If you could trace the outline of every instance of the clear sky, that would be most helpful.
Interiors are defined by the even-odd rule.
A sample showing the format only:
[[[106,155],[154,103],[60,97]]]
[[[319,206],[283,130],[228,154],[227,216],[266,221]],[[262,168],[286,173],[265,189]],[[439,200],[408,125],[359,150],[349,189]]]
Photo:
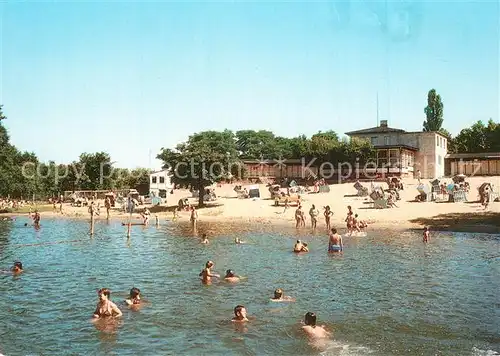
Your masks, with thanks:
[[[159,167],[154,158],[162,147],[173,147],[194,132],[209,129],[267,129],[284,136],[310,135],[320,130],[332,129],[340,133],[377,125],[377,91],[379,96],[379,116],[392,126],[412,131],[422,129],[427,91],[435,87],[444,102],[444,127],[454,134],[477,120],[499,119],[499,6],[497,1],[460,2],[366,1],[279,2],[105,2],[9,2],[0,4],[1,34],[0,101],[8,118],[4,123],[10,132],[13,143],[24,150],[34,151],[41,159],[70,162],[83,152],[107,151],[121,167],[149,166],[149,156],[152,151],[152,168]]]

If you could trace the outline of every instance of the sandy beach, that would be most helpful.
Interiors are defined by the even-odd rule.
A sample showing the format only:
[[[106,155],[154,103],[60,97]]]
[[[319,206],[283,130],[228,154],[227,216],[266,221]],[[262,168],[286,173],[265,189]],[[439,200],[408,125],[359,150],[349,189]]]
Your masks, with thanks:
[[[313,203],[320,212],[318,228],[324,228],[323,207],[329,205],[333,212],[332,225],[343,228],[348,204],[358,214],[360,219],[371,222],[369,228],[398,228],[409,229],[429,226],[434,229],[459,231],[500,232],[500,202],[491,202],[486,211],[478,202],[477,188],[485,181],[500,187],[500,177],[472,177],[467,180],[471,187],[468,197],[469,202],[457,203],[415,202],[417,181],[412,179],[404,180],[404,189],[400,192],[401,200],[397,201],[397,208],[381,209],[374,209],[370,197],[358,197],[352,183],[330,185],[330,193],[311,193],[302,195],[302,204],[308,218],[308,211]],[[208,203],[207,207],[198,210],[199,222],[233,222],[287,225],[294,225],[294,205],[285,211],[283,206],[276,207],[265,184],[260,185],[261,199],[238,199],[232,183],[216,188],[217,201]],[[176,190],[168,198],[167,206],[151,208],[153,216],[157,215],[163,220],[172,218],[174,208],[180,198],[188,198],[192,204],[197,204],[197,198],[191,198],[191,193],[186,190]],[[89,218],[88,212],[86,207],[74,207],[65,203],[62,214],[46,208],[42,210],[42,217]],[[116,208],[111,210],[111,219],[127,221],[128,215]],[[178,222],[189,221],[189,212],[182,211],[179,215]],[[101,208],[101,215],[96,219],[105,219],[105,212]],[[134,214],[134,220],[139,219],[139,214]],[[370,183],[363,183],[366,187],[370,188]],[[387,183],[379,183],[385,188]],[[7,214],[16,216],[22,214]],[[307,228],[310,223],[306,220]],[[138,210],[142,210],[142,205]]]

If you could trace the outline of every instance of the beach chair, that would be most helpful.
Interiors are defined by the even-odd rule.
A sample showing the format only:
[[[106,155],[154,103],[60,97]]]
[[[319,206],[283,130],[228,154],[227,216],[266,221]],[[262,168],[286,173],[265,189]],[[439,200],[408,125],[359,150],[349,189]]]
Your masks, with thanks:
[[[383,198],[380,198],[373,201],[374,205],[374,208],[379,209],[383,209],[388,208],[388,203],[387,205],[388,200]]]
[[[369,195],[368,190],[368,188],[363,186],[359,181],[354,184],[354,187],[357,191],[357,195],[362,197],[367,196]]]
[[[452,192],[452,201],[455,202],[466,202],[467,200],[467,198],[466,191],[461,189],[460,190],[456,190]]]
[[[418,199],[416,200],[423,202],[431,202],[433,199],[433,194],[431,190],[432,190],[429,186],[423,183],[422,183],[417,186],[417,191],[419,192],[419,196],[417,196]]]

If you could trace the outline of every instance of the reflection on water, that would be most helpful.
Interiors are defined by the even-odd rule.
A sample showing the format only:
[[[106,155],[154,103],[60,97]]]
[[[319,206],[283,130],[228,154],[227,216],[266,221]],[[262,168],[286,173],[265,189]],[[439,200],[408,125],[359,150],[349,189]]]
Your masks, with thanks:
[[[38,354],[60,354],[62,349],[75,354],[204,354],[377,355],[487,355],[500,350],[499,298],[500,282],[500,242],[497,235],[434,234],[430,245],[422,245],[420,233],[385,230],[368,233],[368,237],[346,238],[344,256],[333,256],[326,253],[327,238],[322,231],[283,229],[267,224],[198,224],[196,235],[188,223],[170,222],[159,227],[133,226],[130,240],[120,222],[96,222],[94,237],[89,236],[87,222],[44,220],[40,231],[21,226],[26,222],[21,219],[14,222],[0,222],[0,269],[8,269],[15,260],[22,260],[26,271],[18,277],[7,274],[0,275],[3,295],[0,301],[0,318],[5,325],[0,330],[0,353],[11,355]],[[104,287],[112,289],[111,299],[123,310],[122,320],[90,322],[96,301],[96,290]],[[310,345],[300,330],[300,322],[307,311],[316,312],[320,324],[333,331],[334,339],[323,345]],[[215,273],[223,274],[227,268],[247,277],[235,284],[214,281],[213,285],[202,285],[198,275],[207,260],[215,261]],[[129,309],[122,304],[132,286],[139,287],[148,304],[138,310]],[[233,309],[238,304],[245,305],[252,319],[246,324],[232,323]],[[278,286],[297,300],[293,303],[274,303],[269,300]],[[297,235],[309,244],[311,253],[298,255],[290,253]],[[201,245],[199,237],[204,232],[210,237],[210,245]],[[247,244],[234,244],[234,237],[241,237]]]

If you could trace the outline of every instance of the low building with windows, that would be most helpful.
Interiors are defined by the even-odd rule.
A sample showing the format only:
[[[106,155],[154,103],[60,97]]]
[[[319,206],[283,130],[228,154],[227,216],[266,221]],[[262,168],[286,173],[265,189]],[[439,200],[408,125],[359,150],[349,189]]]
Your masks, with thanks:
[[[152,172],[149,177],[149,195],[159,197],[166,198],[169,190],[173,189],[173,187],[170,176],[170,171],[167,169],[159,171]]]
[[[410,132],[400,129],[388,127],[387,120],[381,120],[379,126],[355,131],[347,132],[346,135],[363,139],[368,139],[374,147],[376,151],[376,167],[366,167],[367,171],[372,170],[378,173],[385,174],[407,176],[413,176],[419,169],[423,178],[430,179],[443,177],[445,173],[444,166],[445,168],[444,159],[447,154],[447,138],[438,132]]]

